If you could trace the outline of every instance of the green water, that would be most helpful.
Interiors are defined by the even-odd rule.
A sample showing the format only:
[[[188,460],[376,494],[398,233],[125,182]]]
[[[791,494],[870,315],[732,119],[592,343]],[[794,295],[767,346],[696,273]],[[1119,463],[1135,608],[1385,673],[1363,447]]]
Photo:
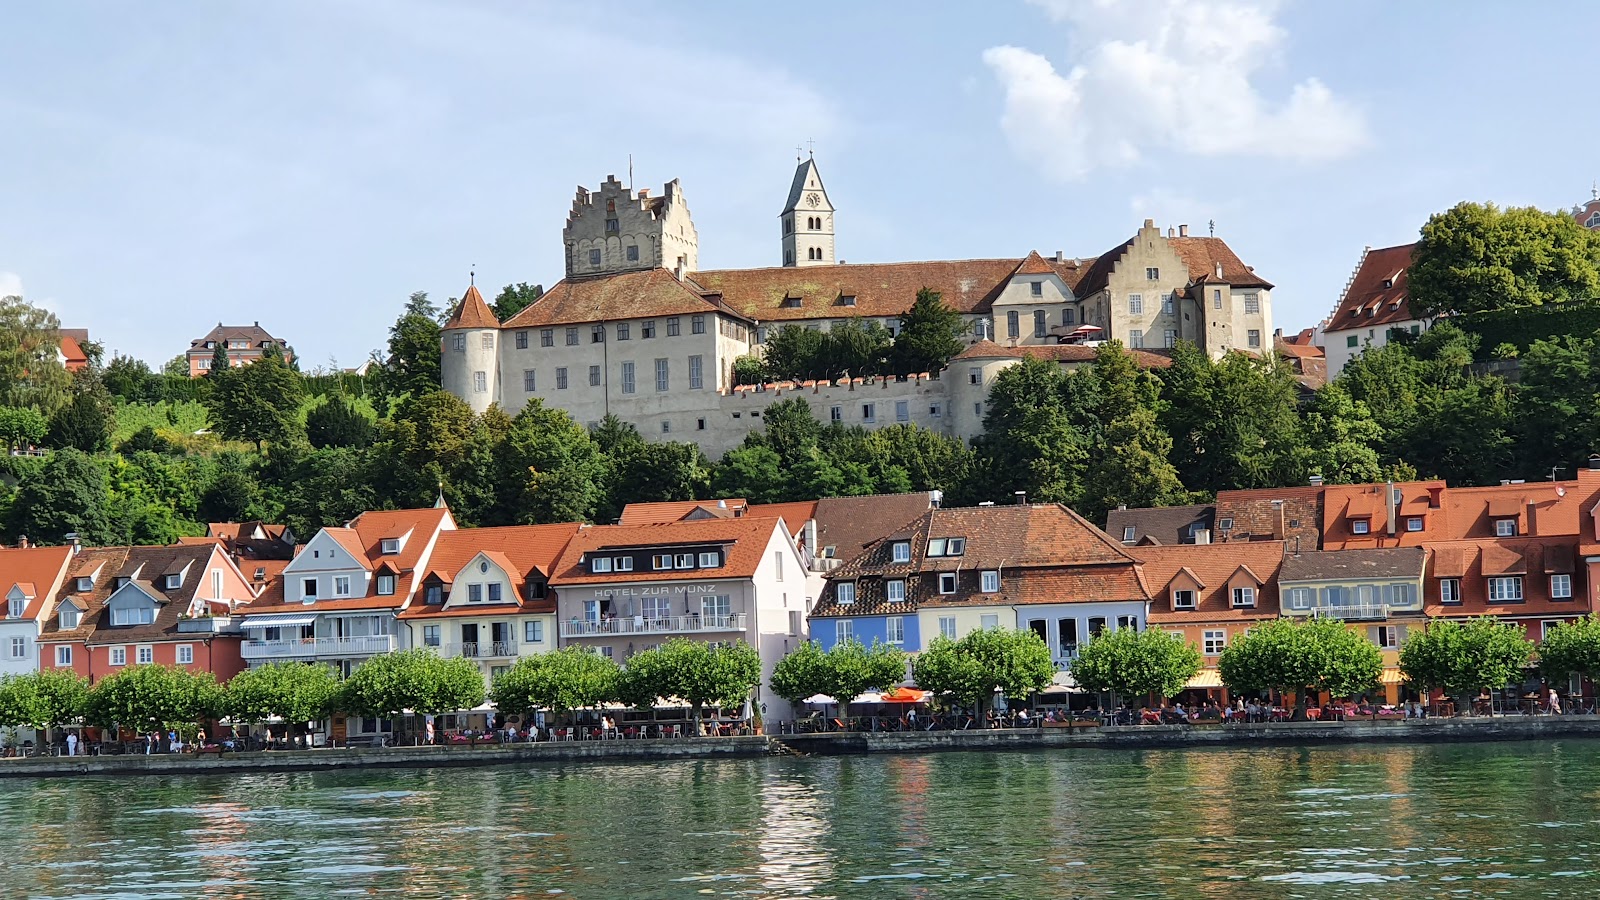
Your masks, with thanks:
[[[972,753],[921,756],[699,761],[627,765],[0,782],[1,883],[6,897],[301,897],[395,895],[415,897],[1055,897],[1600,897],[1600,742],[1562,742],[1356,748]]]

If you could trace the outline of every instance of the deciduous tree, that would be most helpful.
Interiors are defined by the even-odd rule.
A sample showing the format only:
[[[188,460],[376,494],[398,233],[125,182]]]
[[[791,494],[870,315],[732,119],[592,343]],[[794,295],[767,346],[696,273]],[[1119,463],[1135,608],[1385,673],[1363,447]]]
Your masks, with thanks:
[[[39,671],[0,677],[0,726],[30,728],[44,732],[58,725],[68,723],[84,716],[87,710],[88,682],[72,671],[63,669],[44,669]]]
[[[657,698],[677,698],[690,704],[694,721],[700,722],[704,706],[709,702],[721,708],[740,705],[760,683],[762,669],[759,654],[743,641],[715,647],[703,641],[675,638],[661,645],[630,657],[621,677],[619,692],[624,701],[643,707],[652,706]]]
[[[485,699],[484,679],[475,662],[465,657],[444,658],[427,649],[419,648],[374,656],[360,664],[344,682],[336,705],[351,714],[398,719],[408,710],[418,715],[435,715],[473,709]]]
[[[153,728],[165,730],[192,726],[204,719],[216,717],[221,711],[222,691],[211,673],[160,665],[140,665],[122,669],[98,681],[89,692],[86,717],[95,724],[106,727],[120,725],[143,731]]]
[[[68,400],[71,377],[59,359],[59,323],[53,313],[25,302],[20,296],[0,296],[0,404],[11,407],[33,407],[48,416]]]
[[[948,697],[958,705],[973,707],[975,716],[981,719],[990,707],[994,691],[1001,690],[1009,700],[1019,701],[1041,690],[1052,681],[1055,670],[1048,646],[1032,631],[991,629],[971,632],[956,642],[944,637],[936,638],[914,663],[915,684],[939,697]]]
[[[1409,682],[1423,689],[1441,689],[1456,700],[1458,711],[1470,710],[1470,701],[1482,691],[1501,689],[1514,681],[1518,682],[1535,648],[1520,625],[1503,622],[1494,617],[1478,617],[1461,622],[1445,619],[1431,621],[1422,631],[1409,634],[1399,656],[1400,668]]]
[[[222,705],[227,715],[237,721],[254,724],[276,717],[295,725],[321,720],[331,713],[342,686],[337,673],[331,666],[298,662],[280,662],[250,668],[236,675],[225,685]]]
[[[1408,273],[1411,310],[1418,317],[1459,314],[1594,298],[1600,291],[1600,238],[1569,216],[1528,207],[1502,209],[1493,204],[1463,202],[1447,211],[1433,215],[1422,228]]]
[[[1108,691],[1122,698],[1142,698],[1153,694],[1164,700],[1179,693],[1202,667],[1202,659],[1197,648],[1182,638],[1157,629],[1103,631],[1081,646],[1077,657],[1071,664],[1071,675],[1081,688],[1095,692]]]
[[[495,678],[489,697],[502,713],[510,714],[544,710],[554,713],[557,719],[566,719],[573,710],[591,707],[618,698],[620,670],[613,660],[582,647],[570,646],[557,651],[519,659],[512,667]]]
[[[1375,645],[1337,619],[1316,618],[1299,620],[1279,619],[1260,624],[1233,638],[1218,660],[1222,679],[1234,692],[1296,692],[1299,704],[1294,717],[1303,718],[1310,695],[1322,690],[1334,697],[1350,697],[1373,689],[1382,674],[1382,654]]]
[[[1600,675],[1600,617],[1592,613],[1584,618],[1559,624],[1546,632],[1538,647],[1539,668],[1546,681],[1552,685],[1567,685],[1574,675],[1592,679]]]
[[[519,312],[536,302],[543,295],[543,286],[537,284],[518,283],[505,285],[492,304],[492,310],[499,321],[503,323]]]

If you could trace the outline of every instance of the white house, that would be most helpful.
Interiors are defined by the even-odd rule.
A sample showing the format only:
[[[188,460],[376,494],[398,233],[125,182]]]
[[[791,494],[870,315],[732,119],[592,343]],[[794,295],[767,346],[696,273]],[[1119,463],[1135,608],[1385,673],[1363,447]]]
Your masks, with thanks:
[[[1318,330],[1325,353],[1328,378],[1334,378],[1356,357],[1366,350],[1379,348],[1387,344],[1392,332],[1399,331],[1414,335],[1419,334],[1431,326],[1433,319],[1417,317],[1410,311],[1407,273],[1415,243],[1391,247],[1365,250],[1334,311]]]
[[[71,547],[31,548],[0,550],[0,584],[4,584],[4,617],[0,619],[0,676],[31,672],[38,669],[38,639],[42,619],[50,614],[51,600],[60,588],[72,557]]]

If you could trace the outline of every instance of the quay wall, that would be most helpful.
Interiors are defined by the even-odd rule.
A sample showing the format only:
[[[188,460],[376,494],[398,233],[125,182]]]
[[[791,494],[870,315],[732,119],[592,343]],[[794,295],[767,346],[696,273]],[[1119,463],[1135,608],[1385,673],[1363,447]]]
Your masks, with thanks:
[[[856,733],[539,743],[510,745],[354,749],[229,753],[218,756],[136,754],[92,757],[51,757],[0,760],[0,778],[201,774],[267,771],[311,771],[356,768],[416,768],[544,764],[571,764],[788,755],[908,754],[953,751],[1154,748],[1452,742],[1600,738],[1600,716],[1431,719],[1419,721],[1270,723],[1235,726],[1147,726]]]

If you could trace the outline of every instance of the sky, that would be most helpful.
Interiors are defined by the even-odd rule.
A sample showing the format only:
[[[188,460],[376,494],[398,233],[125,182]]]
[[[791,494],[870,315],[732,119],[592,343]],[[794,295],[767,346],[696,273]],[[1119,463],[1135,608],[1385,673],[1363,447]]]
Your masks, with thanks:
[[[1587,38],[1600,30],[1600,4],[1072,0],[892,3],[565,3],[373,0],[108,4],[0,2],[0,295],[19,293],[116,351],[160,365],[217,324],[259,323],[294,346],[305,369],[358,365],[385,337],[410,292],[424,290],[441,303],[465,292],[471,270],[488,298],[508,282],[555,283],[562,275],[561,230],[577,185],[596,186],[610,173],[653,191],[678,177],[699,233],[702,269],[778,265],[780,212],[800,148],[812,147],[836,212],[837,255],[848,262],[1099,254],[1125,241],[1145,219],[1217,234],[1273,284],[1274,324],[1291,333],[1328,314],[1364,249],[1409,242],[1428,216],[1466,199],[1563,210],[1588,199],[1599,170],[1600,119],[1587,113]]]

